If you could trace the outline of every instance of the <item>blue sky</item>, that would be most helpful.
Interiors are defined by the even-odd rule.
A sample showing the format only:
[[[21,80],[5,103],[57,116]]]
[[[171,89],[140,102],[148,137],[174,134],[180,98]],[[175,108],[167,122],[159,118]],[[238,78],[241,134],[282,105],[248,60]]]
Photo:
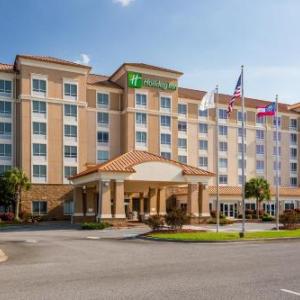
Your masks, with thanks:
[[[300,101],[300,39],[299,35],[300,21],[299,15],[300,1],[296,0],[135,0],[23,0],[1,0],[0,7],[1,16],[0,21],[1,28],[0,61],[11,63],[16,54],[26,54],[49,55],[74,61],[82,59],[92,65],[94,73],[110,74],[123,62],[141,62],[173,68],[185,72],[180,81],[181,86],[205,90],[213,89],[219,83],[221,93],[232,93],[238,77],[241,63],[245,65],[245,92],[246,96],[272,100],[277,92],[281,101],[291,103]]]

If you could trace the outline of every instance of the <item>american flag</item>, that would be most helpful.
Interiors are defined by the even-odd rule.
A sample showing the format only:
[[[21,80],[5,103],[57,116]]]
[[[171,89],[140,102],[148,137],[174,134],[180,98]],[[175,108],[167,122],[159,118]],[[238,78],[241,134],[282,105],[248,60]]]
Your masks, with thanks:
[[[228,108],[227,113],[230,114],[232,112],[233,108],[234,102],[241,97],[241,76],[243,75],[240,75],[235,88],[233,96],[230,100],[228,104]]]

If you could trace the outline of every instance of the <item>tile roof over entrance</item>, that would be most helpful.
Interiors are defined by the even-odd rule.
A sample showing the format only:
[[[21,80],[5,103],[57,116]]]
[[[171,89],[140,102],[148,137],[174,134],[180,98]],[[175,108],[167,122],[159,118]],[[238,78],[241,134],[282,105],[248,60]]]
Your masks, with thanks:
[[[76,178],[96,172],[112,172],[135,173],[134,166],[142,163],[154,161],[169,163],[177,166],[181,168],[183,175],[206,176],[214,176],[214,174],[208,171],[204,170],[191,166],[172,160],[167,159],[155,154],[151,153],[145,151],[133,150],[108,161],[107,162],[90,167],[86,170],[70,178]]]

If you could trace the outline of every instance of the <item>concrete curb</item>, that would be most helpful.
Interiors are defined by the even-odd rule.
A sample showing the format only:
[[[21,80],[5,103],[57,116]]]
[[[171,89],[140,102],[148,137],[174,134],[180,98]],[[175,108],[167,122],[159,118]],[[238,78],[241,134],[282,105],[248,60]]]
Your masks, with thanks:
[[[162,242],[183,243],[192,243],[213,244],[218,244],[235,243],[239,244],[242,243],[263,242],[274,242],[279,241],[277,242],[290,241],[295,241],[300,240],[300,238],[296,237],[292,238],[291,237],[283,238],[275,238],[255,239],[237,240],[233,240],[217,241],[213,240],[209,241],[210,240],[205,241],[195,240],[173,240],[169,239],[155,238],[143,236],[138,236],[135,238],[150,241]]]
[[[0,249],[0,263],[3,262],[5,262],[8,258],[6,254]]]

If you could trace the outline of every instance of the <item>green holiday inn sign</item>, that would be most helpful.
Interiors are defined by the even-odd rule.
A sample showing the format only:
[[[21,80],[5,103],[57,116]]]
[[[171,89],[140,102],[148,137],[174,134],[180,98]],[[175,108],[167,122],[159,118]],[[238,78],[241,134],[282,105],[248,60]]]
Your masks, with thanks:
[[[147,87],[156,88],[164,90],[170,90],[175,91],[177,88],[177,84],[175,83],[166,82],[161,80],[155,79],[143,78],[142,74],[141,73],[133,72],[128,72],[127,75],[128,83],[128,87],[131,88],[138,88]]]

